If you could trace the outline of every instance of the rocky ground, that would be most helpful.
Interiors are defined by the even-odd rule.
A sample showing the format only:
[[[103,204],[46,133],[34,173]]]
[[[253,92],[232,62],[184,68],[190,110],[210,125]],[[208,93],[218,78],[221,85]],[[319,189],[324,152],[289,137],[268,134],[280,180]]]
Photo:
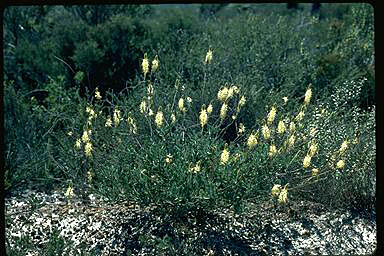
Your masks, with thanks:
[[[376,212],[362,214],[344,210],[328,210],[320,205],[301,201],[292,203],[290,207],[277,207],[269,203],[250,207],[246,214],[239,215],[230,210],[219,210],[211,214],[191,213],[182,218],[176,219],[171,216],[160,215],[150,208],[142,208],[130,203],[109,204],[99,198],[91,197],[91,201],[86,206],[75,198],[69,205],[62,192],[56,192],[49,195],[41,192],[29,191],[22,194],[6,198],[6,231],[7,249],[16,251],[23,237],[29,237],[32,247],[25,251],[25,255],[40,255],[53,233],[68,242],[68,250],[74,255],[80,255],[80,251],[88,253],[84,255],[250,255],[335,255],[372,254],[376,246]]]

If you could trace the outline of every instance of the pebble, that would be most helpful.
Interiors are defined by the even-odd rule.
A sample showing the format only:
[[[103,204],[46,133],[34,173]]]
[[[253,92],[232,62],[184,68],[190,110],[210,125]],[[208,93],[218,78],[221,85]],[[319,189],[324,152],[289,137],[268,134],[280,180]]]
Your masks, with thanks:
[[[239,255],[237,244],[232,247],[226,244],[231,238],[233,243],[243,242],[246,254],[253,255],[265,254],[284,255],[322,254],[326,255],[345,254],[372,254],[376,246],[376,216],[367,219],[360,216],[352,215],[349,211],[329,210],[318,213],[314,211],[305,213],[301,218],[291,218],[283,211],[254,209],[254,211],[245,216],[236,214],[227,209],[217,212],[214,218],[208,216],[203,225],[193,218],[189,223],[188,230],[184,228],[177,229],[175,223],[166,224],[161,217],[152,215],[150,208],[141,208],[130,205],[109,205],[99,197],[91,194],[92,206],[87,207],[74,200],[73,204],[67,204],[65,197],[57,193],[47,194],[41,192],[27,191],[23,197],[17,196],[6,198],[6,216],[11,224],[7,223],[6,228],[6,233],[11,247],[17,246],[16,239],[30,234],[32,242],[36,245],[42,245],[47,242],[55,229],[59,232],[59,236],[73,242],[74,250],[71,254],[78,255],[80,246],[87,245],[88,250],[95,250],[100,255],[121,255],[129,248],[135,255],[157,255],[153,248],[143,245],[139,237],[145,235],[153,241],[157,241],[162,236],[158,234],[164,232],[173,239],[184,239],[183,243],[192,245],[199,244],[206,246],[200,251],[209,255],[215,255],[214,250],[220,250],[221,255]],[[41,202],[37,208],[31,213],[30,195]],[[37,246],[35,251],[28,251],[25,255],[39,255],[39,250]],[[308,202],[300,202],[305,206]]]

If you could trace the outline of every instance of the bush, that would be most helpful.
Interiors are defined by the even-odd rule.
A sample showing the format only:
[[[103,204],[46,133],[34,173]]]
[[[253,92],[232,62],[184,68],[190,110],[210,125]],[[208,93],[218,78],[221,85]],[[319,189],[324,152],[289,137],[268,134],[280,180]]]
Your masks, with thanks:
[[[364,102],[372,100],[374,77],[369,72],[369,62],[374,54],[373,43],[372,10],[366,5],[352,5],[350,11],[343,14],[343,21],[333,19],[327,20],[307,16],[303,13],[281,16],[256,16],[251,13],[232,17],[221,24],[215,16],[202,20],[191,10],[184,20],[181,12],[170,18],[156,14],[152,20],[115,14],[94,26],[79,22],[76,31],[83,31],[82,35],[69,34],[63,37],[55,51],[69,53],[64,60],[73,69],[70,80],[65,74],[38,84],[41,90],[48,92],[40,104],[32,103],[18,91],[8,84],[6,88],[5,108],[6,152],[9,184],[31,177],[40,177],[46,180],[58,180],[66,185],[73,184],[77,193],[95,192],[115,201],[130,199],[143,205],[154,205],[165,212],[181,214],[198,209],[205,211],[218,207],[234,207],[240,211],[246,203],[269,200],[274,184],[282,202],[287,192],[289,200],[310,199],[334,206],[347,206],[372,201],[375,151],[374,108]],[[87,87],[79,98],[79,86]],[[154,68],[153,61],[159,61],[159,69]],[[34,120],[30,126],[23,125],[30,119]],[[202,122],[201,117],[208,118],[207,123]],[[353,195],[354,200],[345,200]],[[207,112],[212,105],[212,113]]]
[[[142,18],[151,13],[151,9],[147,6],[86,6],[68,7],[58,6],[48,9],[44,12],[37,12],[34,8],[20,7],[8,7],[4,15],[7,22],[6,51],[8,60],[5,64],[5,74],[7,79],[16,81],[15,85],[32,90],[38,88],[47,83],[50,77],[54,78],[60,75],[64,75],[69,83],[73,83],[76,71],[84,71],[87,75],[82,85],[91,90],[95,88],[94,84],[101,83],[99,86],[101,90],[110,86],[120,91],[130,80],[134,80],[139,61],[138,57],[148,37],[148,30],[137,17]],[[23,29],[18,29],[19,24]]]
[[[246,106],[254,104],[256,99],[251,97],[238,86],[219,87],[214,97],[206,99],[204,92],[195,98],[187,96],[189,91],[179,84],[166,95],[162,94],[162,83],[156,80],[156,71],[145,74],[139,85],[143,87],[134,97],[121,97],[110,95],[112,105],[107,107],[95,96],[90,95],[91,103],[82,114],[83,125],[72,129],[77,131],[72,140],[75,149],[67,161],[77,161],[71,166],[82,166],[72,170],[81,174],[87,187],[114,201],[130,199],[143,205],[153,205],[167,213],[182,214],[199,209],[206,211],[219,207],[234,207],[239,211],[248,201],[256,202],[269,198],[273,185],[278,184],[288,189],[289,197],[315,200],[333,206],[350,206],[351,201],[341,199],[354,194],[357,204],[372,196],[375,150],[373,112],[366,113],[357,107],[348,107],[357,102],[366,80],[355,81],[350,80],[338,85],[328,101],[316,97],[320,91],[313,86],[308,87],[303,101],[297,102],[295,110],[287,103],[296,99],[270,96],[269,106],[253,124],[244,126],[238,118]],[[225,134],[229,127],[234,127],[232,140],[225,140]],[[202,64],[206,70],[212,63]],[[206,112],[211,103],[213,112]],[[365,155],[357,154],[364,147]],[[326,184],[327,191],[323,190]]]

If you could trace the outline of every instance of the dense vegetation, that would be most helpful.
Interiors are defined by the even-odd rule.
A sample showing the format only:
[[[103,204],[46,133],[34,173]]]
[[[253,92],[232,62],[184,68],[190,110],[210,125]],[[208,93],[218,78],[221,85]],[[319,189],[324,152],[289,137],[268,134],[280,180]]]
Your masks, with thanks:
[[[375,97],[373,8],[364,4],[323,4],[319,12],[310,15],[310,5],[302,4],[303,10],[286,9],[285,4],[225,5],[194,5],[186,7],[152,6],[51,6],[7,7],[4,12],[4,76],[5,188],[8,193],[29,187],[48,190],[60,188],[65,192],[70,186],[77,195],[100,194],[112,201],[129,200],[145,205],[153,204],[164,210],[179,214],[198,209],[206,211],[219,207],[234,207],[239,210],[248,202],[257,202],[270,199],[273,186],[277,201],[308,199],[331,206],[373,207],[376,152],[375,147]]]

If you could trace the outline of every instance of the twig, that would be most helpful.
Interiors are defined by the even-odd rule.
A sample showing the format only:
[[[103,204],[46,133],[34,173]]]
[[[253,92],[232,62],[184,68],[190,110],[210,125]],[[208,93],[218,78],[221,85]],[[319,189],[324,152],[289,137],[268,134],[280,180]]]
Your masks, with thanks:
[[[74,73],[76,72],[70,67],[70,65],[63,60],[56,56],[54,56],[55,58],[62,62],[67,66],[68,66],[70,70]]]

